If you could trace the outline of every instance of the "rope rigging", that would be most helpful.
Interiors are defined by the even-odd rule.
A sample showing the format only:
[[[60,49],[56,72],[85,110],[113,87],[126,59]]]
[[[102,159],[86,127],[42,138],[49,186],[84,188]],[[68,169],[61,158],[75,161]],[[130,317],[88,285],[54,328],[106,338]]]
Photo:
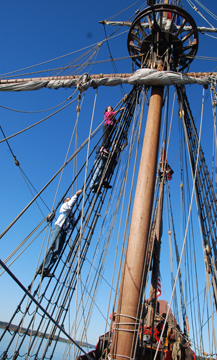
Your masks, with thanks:
[[[207,259],[207,271],[211,273],[213,288],[214,290],[215,302],[217,301],[216,292],[216,267],[217,259],[216,236],[216,228],[215,226],[217,218],[217,203],[213,187],[206,164],[201,145],[198,150],[198,137],[189,105],[184,88],[182,87],[176,87],[177,94],[180,107],[180,114],[182,114],[182,120],[183,124],[186,129],[185,136],[188,136],[186,142],[191,144],[190,151],[190,157],[193,174],[195,170],[195,156],[199,150],[199,164],[198,162],[199,170],[196,180],[196,190],[200,216],[200,222],[202,230],[204,245],[204,251],[205,259]]]
[[[202,335],[206,325],[210,337],[215,336],[215,324],[217,305],[217,287],[216,208],[217,204],[214,192],[214,152],[213,157],[212,179],[210,178],[202,149],[183,84],[196,81],[196,75],[175,74],[170,71],[171,77],[165,72],[156,72],[158,79],[154,80],[150,77],[148,85],[143,85],[143,80],[129,79],[134,88],[122,101],[124,109],[120,113],[108,146],[108,155],[101,146],[98,154],[97,146],[101,142],[103,135],[93,144],[92,139],[102,128],[102,123],[92,131],[95,103],[88,138],[78,147],[78,128],[79,116],[84,95],[81,102],[81,92],[90,86],[94,88],[108,81],[108,86],[117,80],[101,73],[96,81],[87,73],[74,80],[73,84],[79,92],[78,98],[77,116],[69,146],[63,165],[50,180],[5,230],[0,235],[1,239],[60,173],[60,178],[51,210],[36,227],[7,258],[6,263],[13,257],[30,238],[31,241],[7,267],[1,262],[4,269],[0,276],[6,271],[16,281],[12,273],[8,268],[37,238],[44,236],[38,261],[43,257],[41,272],[38,271],[38,264],[32,281],[27,289],[20,284],[25,293],[0,336],[0,342],[10,335],[4,350],[0,355],[1,360],[15,360],[20,357],[39,359],[53,359],[63,332],[68,339],[63,358],[74,358],[82,352],[86,355],[76,360],[84,360],[87,355],[80,345],[78,349],[74,339],[87,340],[87,331],[95,306],[105,321],[105,333],[103,340],[101,359],[107,360],[111,339],[113,320],[117,304],[118,287],[120,286],[120,274],[123,264],[131,212],[131,202],[135,188],[134,180],[139,147],[143,113],[148,87],[154,84],[162,86],[161,80],[168,87],[162,102],[165,110],[161,142],[165,131],[167,144],[166,155],[167,159],[175,101],[175,93],[170,126],[169,124],[169,85],[175,84],[183,128],[180,132],[180,149],[181,177],[185,172],[187,181],[191,183],[186,162],[187,158],[186,143],[189,151],[193,176],[193,186],[192,195],[181,187],[183,227],[181,231],[182,249],[179,253],[170,198],[170,191],[168,186],[169,229],[172,228],[177,266],[177,275],[172,269],[173,263],[171,259],[171,279],[173,291],[170,304],[166,304],[167,314],[159,320],[164,323],[158,342],[154,344],[156,349],[154,360],[159,357],[158,350],[163,354],[169,342],[164,344],[163,333],[171,323],[171,303],[174,299],[175,314],[179,317],[178,300],[181,304],[181,315],[183,320],[185,340],[190,342],[188,335],[188,304],[192,308],[190,320],[192,324],[193,340],[190,345],[206,357]],[[138,289],[143,304],[136,309],[137,313],[133,319],[132,333],[134,333],[134,342],[140,346],[142,359],[146,348],[153,346],[154,327],[156,323],[155,315],[161,317],[154,305],[150,342],[143,347],[144,313],[151,308],[146,303],[146,291],[150,271],[157,252],[156,239],[156,225],[160,201],[159,188],[167,184],[165,168],[155,184],[155,205],[151,208],[143,273],[142,286]],[[46,278],[45,261],[50,249],[48,246],[51,230],[54,225],[56,212],[65,196],[70,192],[74,193],[74,188],[83,190],[83,195],[73,207],[73,214],[81,212],[81,221],[79,217],[73,228],[67,235],[59,256],[54,264],[50,278]],[[194,191],[197,193],[201,225],[204,244],[203,248],[206,270],[206,286],[203,299],[199,299],[195,243],[193,232],[193,221],[191,211]],[[105,263],[110,260],[108,252],[111,247],[112,236],[117,234],[117,240],[113,266],[110,262],[111,285],[107,315],[101,309],[105,304],[96,304],[96,297],[104,277]],[[95,58],[102,44],[110,38],[106,34],[106,39],[81,57],[59,69],[49,69],[64,74],[83,70],[97,62]],[[72,160],[73,174],[59,195],[62,173]],[[99,177],[98,185],[92,189],[91,182],[104,155],[103,164]],[[199,79],[199,83],[205,82],[216,85],[216,74],[208,74]],[[115,162],[113,158],[118,145],[122,151],[127,139],[130,143],[124,152],[119,151],[119,161]],[[209,339],[209,355],[217,354],[216,344]],[[47,82],[44,86],[60,88],[59,79],[51,79],[51,85]],[[22,131],[1,140],[8,145],[16,164],[17,160],[9,146],[8,140]],[[75,134],[75,148],[71,157],[68,152]],[[135,346],[129,359],[140,358],[136,352],[138,348]],[[34,85],[31,80],[27,87],[31,88],[42,86],[36,81]],[[171,229],[169,235],[171,256],[173,255]],[[119,249],[119,238],[124,232],[122,249]],[[198,307],[198,320],[196,314],[196,306],[192,299],[197,297]],[[105,334],[109,324],[110,307],[112,311],[109,333]],[[27,86],[17,81],[16,90]],[[117,270],[116,259],[120,252],[120,266]],[[180,5],[183,0],[173,0],[172,4]],[[131,184],[127,184],[129,175],[133,175]],[[129,320],[125,313],[116,315],[126,317],[126,325]],[[188,204],[190,208],[188,218],[185,214]],[[174,333],[183,336],[182,331],[178,331],[174,328]],[[138,337],[138,332],[142,323],[142,335]],[[83,158],[78,167],[78,154]],[[140,117],[134,114],[142,108]],[[125,81],[124,76],[120,75],[122,85]],[[180,291],[176,289],[177,278],[179,283]],[[97,245],[93,251],[90,247],[93,243]],[[74,342],[73,354],[69,352]],[[93,163],[95,150],[98,155]],[[134,161],[133,166],[129,167],[130,161]],[[129,200],[126,207],[125,195]],[[113,357],[122,355],[114,352]],[[63,86],[69,86],[70,79]],[[112,285],[117,277],[116,287]],[[148,4],[152,7],[153,3],[148,0]],[[69,220],[70,212],[64,221]],[[178,81],[174,80],[176,76],[180,77]],[[108,188],[112,189],[108,197]],[[7,91],[10,87],[4,84]],[[83,156],[86,144],[86,155]],[[114,232],[117,223],[118,231]],[[112,64],[114,59],[110,53]],[[121,105],[117,104],[118,112]],[[86,271],[84,278],[82,270]],[[183,273],[186,281],[184,285]],[[159,0],[154,3],[163,3]]]
[[[74,238],[73,243],[69,246],[69,241],[71,234],[67,238],[62,251],[62,255],[57,261],[54,267],[54,274],[62,266],[59,274],[53,280],[49,279],[47,285],[43,286],[44,282],[35,287],[36,279],[37,274],[29,288],[32,288],[33,297],[38,296],[38,304],[46,303],[45,311],[49,311],[50,316],[53,317],[58,324],[63,324],[76,287],[77,279],[77,271],[80,271],[85,261],[87,251],[105,199],[107,189],[104,189],[101,194],[94,194],[89,190],[89,186],[93,171],[93,167],[87,177],[86,184],[86,197],[84,203],[84,211],[82,216],[83,222],[83,226],[78,231]],[[40,314],[41,319],[36,330],[36,335],[32,335],[30,340],[27,354],[30,356],[38,356],[43,342],[47,340],[43,352],[42,358],[44,358],[49,348],[52,357],[56,347],[61,331],[55,324],[50,332],[49,338],[46,340],[44,335],[40,339],[36,336],[39,331],[45,334],[49,332],[49,328],[52,324],[45,314]],[[123,131],[128,132],[136,103],[138,89],[135,87],[127,97],[124,115],[120,115],[121,123],[120,121],[113,135],[113,141],[116,137],[120,143],[124,141]],[[38,306],[35,307],[34,316],[30,317],[29,323],[24,334],[22,334],[22,338],[15,351],[13,356],[22,356],[22,347],[24,340],[35,322],[34,317],[38,312]],[[29,301],[23,316],[18,325],[18,329],[29,312],[31,313],[32,301]],[[2,356],[6,359],[9,350],[16,337],[18,330],[13,334],[12,338]],[[25,294],[8,324],[9,327],[17,313],[20,313],[21,306],[26,298]],[[55,284],[47,301],[46,294],[50,286],[52,280]],[[82,239],[80,254],[80,262],[77,257],[80,242],[79,239]],[[67,254],[65,261],[62,263],[63,253]],[[7,331],[6,328],[1,337],[2,340]],[[81,205],[81,200],[78,201],[77,208]],[[38,293],[41,285],[42,294]],[[53,344],[51,352],[51,343]],[[100,269],[99,274],[102,274]],[[92,155],[90,153],[88,158]]]
[[[183,323],[184,334],[187,338],[188,335],[186,323],[186,308],[184,296],[184,292],[182,278],[181,269],[179,272],[179,284],[181,300],[181,307]],[[170,211],[172,223],[173,232],[173,236],[175,248],[175,252],[176,256],[177,266],[179,265],[180,259],[178,247],[176,237],[174,222],[171,203],[170,199],[169,188],[168,189],[168,195]]]
[[[181,93],[183,91],[182,103],[180,99],[181,97],[180,93],[178,95],[180,110],[180,117],[184,126],[184,131],[185,136],[187,144],[192,143],[188,147],[190,150],[190,157],[191,165],[194,170],[196,153],[199,151],[199,156],[198,161],[199,170],[197,173],[195,188],[197,194],[199,190],[199,195],[204,193],[206,194],[206,198],[202,197],[199,203],[199,214],[203,214],[199,216],[200,222],[207,222],[205,225],[201,224],[202,229],[203,239],[203,245],[207,240],[207,236],[212,237],[212,226],[210,227],[209,217],[216,216],[216,211],[213,209],[208,215],[206,210],[212,206],[206,206],[206,201],[210,201],[207,198],[207,193],[214,191],[211,189],[207,190],[206,186],[210,186],[210,180],[203,153],[199,144],[196,129],[194,122],[187,99],[185,89],[180,89]],[[197,293],[198,295],[198,284],[196,266],[196,260],[194,240],[193,231],[193,221],[191,221],[194,260],[194,264],[196,281],[195,281]],[[201,343],[202,339],[202,325],[200,317],[200,305],[198,301],[197,305],[198,311],[198,319],[200,335],[200,348],[204,348],[204,344]],[[205,175],[203,175],[203,171],[200,169],[201,163],[205,169]],[[213,290],[215,293],[215,281],[212,280],[213,286]],[[205,176],[207,179],[206,183],[203,182]],[[190,202],[190,194],[188,194],[189,200]],[[203,184],[203,189],[201,188],[201,184]],[[191,251],[188,256],[191,256]],[[188,126],[187,132],[185,130]],[[204,239],[204,233],[206,237]],[[206,257],[205,259],[205,265],[206,263]],[[202,204],[202,200],[204,203]],[[214,203],[215,205],[215,198]],[[190,293],[190,286],[189,291]],[[215,300],[215,294],[214,297]]]

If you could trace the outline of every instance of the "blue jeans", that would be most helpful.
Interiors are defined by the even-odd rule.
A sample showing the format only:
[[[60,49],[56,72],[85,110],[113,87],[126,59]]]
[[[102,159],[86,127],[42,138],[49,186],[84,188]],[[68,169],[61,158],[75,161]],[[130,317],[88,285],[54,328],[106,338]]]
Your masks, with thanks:
[[[106,161],[106,160],[102,158],[98,158],[94,160],[94,171],[90,184],[90,186],[91,190],[94,185],[98,185],[99,181],[105,165]]]
[[[62,250],[66,237],[66,233],[63,229],[58,226],[55,225],[51,233],[51,245],[48,252],[46,256],[44,267],[44,271],[46,272],[50,272],[52,268],[59,256]]]

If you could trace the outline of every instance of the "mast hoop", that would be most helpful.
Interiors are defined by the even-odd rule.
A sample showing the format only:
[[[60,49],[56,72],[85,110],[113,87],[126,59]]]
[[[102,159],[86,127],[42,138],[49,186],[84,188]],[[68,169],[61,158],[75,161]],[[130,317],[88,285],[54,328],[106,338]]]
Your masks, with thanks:
[[[140,319],[137,318],[129,315],[123,314],[117,314],[116,312],[116,316],[120,316],[129,318],[134,320],[140,322]]]
[[[114,330],[118,331],[131,332],[138,332],[138,329],[124,329],[120,328],[122,329],[114,327]],[[119,323],[117,324],[126,325],[134,325],[136,324],[130,323]]]
[[[111,359],[115,360],[114,356],[115,357],[118,356],[119,357],[123,357],[127,359],[134,360],[136,359],[129,357],[125,355],[116,354],[112,354],[113,357],[110,356],[112,355],[108,355],[108,359],[111,360]]]

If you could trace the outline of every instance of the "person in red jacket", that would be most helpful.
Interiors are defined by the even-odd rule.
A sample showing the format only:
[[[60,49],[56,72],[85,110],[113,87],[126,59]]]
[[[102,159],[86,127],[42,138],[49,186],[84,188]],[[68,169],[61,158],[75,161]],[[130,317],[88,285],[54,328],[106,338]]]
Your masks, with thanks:
[[[108,106],[105,111],[104,114],[104,118],[103,135],[102,148],[106,150],[108,150],[110,147],[110,142],[111,138],[114,128],[114,126],[117,121],[115,117],[116,114],[124,109],[124,107],[117,111],[114,111],[112,107],[110,106]]]

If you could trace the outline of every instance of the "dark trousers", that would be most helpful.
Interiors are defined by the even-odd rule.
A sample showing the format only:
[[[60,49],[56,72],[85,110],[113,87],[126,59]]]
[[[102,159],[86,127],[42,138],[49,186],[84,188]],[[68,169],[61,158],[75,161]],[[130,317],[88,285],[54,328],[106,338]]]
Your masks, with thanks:
[[[107,169],[105,176],[105,180],[109,180],[107,179],[111,176],[110,175],[114,173],[115,168],[117,164],[116,159],[116,153],[114,157],[113,155],[110,160],[110,162]]]
[[[110,141],[114,130],[114,126],[109,124],[105,124],[103,127],[103,139],[102,146],[105,148],[109,149],[110,147]]]

